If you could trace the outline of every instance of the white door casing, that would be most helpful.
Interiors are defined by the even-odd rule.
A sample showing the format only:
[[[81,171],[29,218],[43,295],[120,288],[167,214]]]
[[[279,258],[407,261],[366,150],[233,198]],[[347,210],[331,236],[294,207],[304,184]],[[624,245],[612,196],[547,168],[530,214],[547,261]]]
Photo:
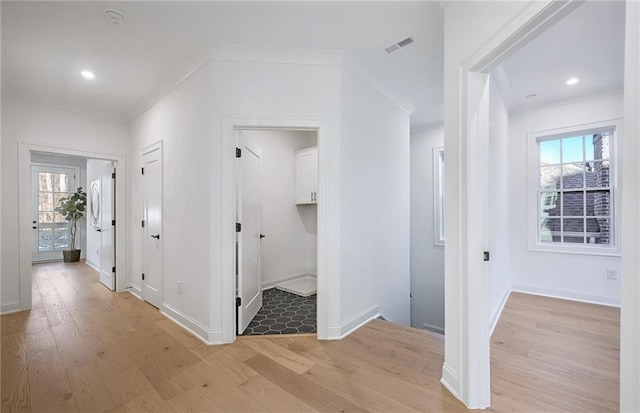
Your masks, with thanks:
[[[239,144],[242,154],[237,163],[238,177],[237,200],[237,222],[241,225],[240,230],[237,234],[237,280],[238,296],[241,302],[238,306],[237,325],[238,334],[242,334],[262,306],[262,284],[260,262],[260,226],[261,204],[261,152],[260,148]]]
[[[77,167],[72,167],[38,164],[33,164],[31,168],[32,220],[32,262],[42,262],[62,259],[61,251],[68,248],[69,236],[69,223],[52,210],[57,206],[60,198],[67,197],[69,193],[73,193],[77,188],[76,184],[79,171]],[[79,232],[76,243],[81,241]]]
[[[163,302],[163,273],[162,240],[162,144],[158,143],[142,151],[142,159],[143,213],[144,227],[142,228],[143,276],[141,292],[143,299],[156,307],[160,308]]]
[[[115,248],[114,244],[115,240],[115,225],[113,225],[115,205],[114,192],[114,166],[110,163],[102,167],[100,174],[100,236],[101,240],[100,253],[100,282],[111,290],[115,290],[115,275],[113,269],[115,266]]]

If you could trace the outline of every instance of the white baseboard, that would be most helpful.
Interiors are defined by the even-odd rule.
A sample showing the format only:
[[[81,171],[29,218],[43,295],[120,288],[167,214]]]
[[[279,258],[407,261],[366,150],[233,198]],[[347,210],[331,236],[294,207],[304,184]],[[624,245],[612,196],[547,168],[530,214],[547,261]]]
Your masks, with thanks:
[[[100,271],[99,267],[98,267],[91,262],[87,260],[85,260],[85,264],[87,265],[99,273]]]
[[[491,315],[490,322],[490,332],[489,336],[491,337],[496,327],[501,315],[504,308],[507,302],[511,292],[511,288],[508,288],[505,292],[501,300],[498,304],[494,309]]]
[[[141,291],[138,287],[134,286],[129,286],[131,287],[126,287],[124,291],[127,291],[138,298],[138,299],[142,299],[141,292]]]
[[[549,297],[602,305],[616,307],[620,307],[620,297],[616,296],[600,294],[557,288],[528,284],[512,284],[512,292],[518,292]]]
[[[0,304],[0,314],[7,314],[21,311],[23,310],[21,306],[21,304],[19,300],[11,300],[13,301],[9,301],[1,303]]]
[[[160,312],[168,318],[195,336],[208,345],[219,344],[223,344],[222,335],[222,330],[211,330],[199,322],[175,309],[167,304],[163,304]]]
[[[457,374],[452,370],[444,363],[443,365],[441,383],[453,396],[459,400],[462,400],[459,394],[456,390],[459,386],[459,378]]]
[[[328,327],[328,340],[340,340],[347,336],[371,320],[380,316],[379,305],[375,304],[369,308],[364,310],[342,323],[336,327]]]
[[[427,323],[423,323],[423,329],[437,333],[443,335],[445,334],[445,331],[443,327],[441,327]]]
[[[267,290],[275,287],[276,284],[284,282],[305,276],[311,276],[316,277],[316,274],[304,273],[303,274],[293,275],[295,276],[290,276],[267,282],[263,282],[262,287],[262,291]]]

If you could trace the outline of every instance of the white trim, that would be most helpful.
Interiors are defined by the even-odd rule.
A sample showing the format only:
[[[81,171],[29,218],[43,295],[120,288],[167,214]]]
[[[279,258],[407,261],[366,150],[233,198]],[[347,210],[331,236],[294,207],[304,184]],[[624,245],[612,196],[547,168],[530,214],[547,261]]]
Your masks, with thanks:
[[[527,133],[527,188],[528,204],[527,208],[528,220],[527,235],[528,247],[530,251],[617,257],[621,256],[620,240],[621,204],[618,194],[619,183],[618,178],[620,167],[617,152],[617,146],[623,134],[623,121],[619,118],[572,125],[566,127],[535,131]],[[597,246],[585,244],[545,243],[539,241],[539,224],[538,226],[540,202],[538,198],[538,177],[540,165],[538,141],[550,140],[604,130],[612,130],[612,135],[610,139],[610,183],[612,211],[611,216],[613,223],[613,242],[611,246]]]
[[[20,301],[18,300],[11,300],[13,301],[9,301],[2,303],[0,303],[0,314],[8,314],[23,311],[22,307],[21,309]]]
[[[165,303],[162,306],[160,312],[162,314],[186,330],[206,344],[208,345],[223,344],[222,337],[222,332],[219,330],[211,330],[201,323]]]
[[[570,289],[565,289],[554,287],[549,287],[531,284],[513,284],[511,291],[515,292],[543,296],[568,300],[615,307],[620,307],[620,296],[598,294]]]
[[[89,261],[85,259],[85,264],[87,265],[98,272],[100,272],[100,269],[95,265]]]
[[[443,386],[455,397],[468,407],[464,400],[462,400],[461,396],[457,393],[456,389],[460,388],[460,383],[458,375],[444,362],[442,369],[442,376],[440,381]]]
[[[439,246],[445,246],[444,231],[444,208],[440,201],[440,196],[444,197],[444,146],[434,147],[432,151],[433,169],[433,205],[434,245]]]
[[[98,153],[51,146],[36,145],[23,142],[18,143],[18,170],[19,238],[20,308],[25,311],[32,307],[32,291],[31,252],[32,248],[31,189],[31,152],[37,152],[80,157],[85,158],[109,160],[115,162],[116,176],[116,204],[115,208],[116,220],[116,292],[124,291],[128,281],[126,277],[128,265],[128,242],[127,189],[128,185],[127,178],[126,159],[124,155]]]
[[[140,300],[142,300],[142,296],[140,288],[139,288],[136,286],[129,286],[131,287],[127,287],[127,288],[125,291],[130,293]]]
[[[339,340],[344,338],[370,321],[380,316],[379,305],[375,304],[350,318],[336,327],[329,327],[329,339],[334,340]]]
[[[317,275],[316,274],[306,273],[302,273],[300,274],[281,278],[271,281],[262,283],[262,291],[267,290],[275,287],[276,284],[284,282],[298,278],[306,276],[310,276],[317,277]]]
[[[339,240],[340,228],[339,198],[340,184],[338,167],[340,158],[334,154],[339,150],[339,141],[329,140],[327,124],[325,120],[274,118],[258,118],[224,117],[223,122],[222,152],[227,155],[222,157],[221,222],[211,222],[211,244],[221,243],[222,247],[222,260],[212,255],[211,260],[212,269],[219,266],[221,277],[220,285],[212,285],[210,296],[213,302],[219,301],[221,306],[222,334],[222,342],[230,343],[236,340],[235,305],[236,286],[235,267],[235,230],[233,225],[236,213],[236,159],[234,155],[236,144],[236,130],[242,129],[307,130],[317,130],[318,162],[318,188],[317,275],[318,284],[317,297],[317,317],[318,339],[324,340],[331,339],[328,326],[339,320],[340,274],[340,244]],[[219,147],[210,147],[211,155],[213,159],[219,156]],[[329,159],[332,159],[332,168],[329,170]],[[217,296],[221,290],[221,301]],[[330,306],[329,297],[333,297]]]
[[[489,335],[492,336],[498,323],[505,306],[510,296],[512,289],[508,288],[505,292],[503,296],[497,306],[493,310],[491,315]]]
[[[432,324],[427,323],[423,323],[423,329],[443,335],[445,334],[445,331],[443,327],[436,326]]]

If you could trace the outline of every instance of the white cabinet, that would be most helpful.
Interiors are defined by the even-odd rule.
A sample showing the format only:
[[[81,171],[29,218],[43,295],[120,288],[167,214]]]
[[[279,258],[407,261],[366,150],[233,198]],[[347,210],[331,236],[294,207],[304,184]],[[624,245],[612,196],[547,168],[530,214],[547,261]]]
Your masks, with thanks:
[[[316,204],[318,195],[317,192],[317,146],[296,151],[296,204]]]

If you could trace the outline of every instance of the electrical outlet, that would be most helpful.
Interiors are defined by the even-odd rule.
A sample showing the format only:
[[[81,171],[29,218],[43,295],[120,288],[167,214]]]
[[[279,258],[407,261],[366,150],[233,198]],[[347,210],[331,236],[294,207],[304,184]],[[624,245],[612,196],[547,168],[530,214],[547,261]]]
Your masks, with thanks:
[[[617,269],[613,268],[607,268],[606,272],[607,278],[607,279],[616,280],[618,279],[618,273]]]
[[[178,281],[177,284],[177,292],[178,294],[182,294],[182,285],[181,281]]]

